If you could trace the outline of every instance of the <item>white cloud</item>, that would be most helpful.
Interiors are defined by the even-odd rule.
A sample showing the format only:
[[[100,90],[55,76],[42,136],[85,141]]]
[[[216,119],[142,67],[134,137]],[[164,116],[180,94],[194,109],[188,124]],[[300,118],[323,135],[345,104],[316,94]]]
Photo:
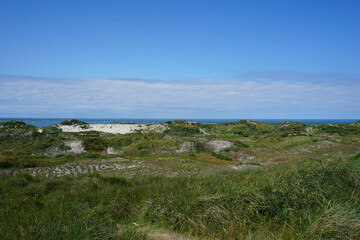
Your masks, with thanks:
[[[327,84],[323,81],[321,83],[278,81],[259,82],[255,81],[223,81],[219,80],[177,81],[116,80],[104,79],[81,79],[69,80],[0,76],[0,109],[2,117],[11,116],[30,116],[28,115],[66,117],[70,115],[74,117],[80,116],[85,117],[185,117],[203,118],[241,117],[264,118],[285,117],[312,117],[311,113],[319,113],[324,114],[315,117],[327,117],[335,115],[339,117],[360,117],[360,83],[356,81],[348,82],[341,85]]]

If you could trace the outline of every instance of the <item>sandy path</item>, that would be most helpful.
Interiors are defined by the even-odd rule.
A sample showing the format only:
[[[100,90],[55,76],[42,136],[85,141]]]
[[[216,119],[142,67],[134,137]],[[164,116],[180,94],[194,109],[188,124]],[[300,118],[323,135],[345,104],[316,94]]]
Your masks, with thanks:
[[[0,171],[0,176],[17,174],[26,173],[34,176],[55,177],[59,177],[67,175],[76,175],[96,172],[114,170],[118,170],[135,168],[139,166],[139,163],[130,163],[116,162],[114,163],[99,163],[89,164],[81,163],[83,164],[74,163],[70,163],[61,165],[54,167],[45,167],[27,168],[23,169],[5,170]]]

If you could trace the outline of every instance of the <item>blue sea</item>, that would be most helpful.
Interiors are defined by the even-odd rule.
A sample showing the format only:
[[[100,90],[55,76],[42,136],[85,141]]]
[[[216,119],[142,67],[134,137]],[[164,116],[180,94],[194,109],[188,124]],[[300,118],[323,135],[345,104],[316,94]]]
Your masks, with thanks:
[[[177,120],[179,119],[142,119],[120,118],[109,119],[93,118],[77,118],[78,120],[86,122],[90,124],[99,124],[119,122],[134,123],[145,124],[149,124],[165,122],[170,121]],[[338,124],[349,123],[357,121],[359,119],[251,119],[251,120],[267,122],[268,123],[278,123],[288,121],[307,123],[319,123]],[[4,122],[12,120],[22,121],[28,124],[33,125],[39,127],[49,126],[54,124],[58,124],[67,119],[68,118],[0,118],[0,122]],[[208,124],[217,123],[236,122],[244,119],[184,119],[190,121],[194,121]]]

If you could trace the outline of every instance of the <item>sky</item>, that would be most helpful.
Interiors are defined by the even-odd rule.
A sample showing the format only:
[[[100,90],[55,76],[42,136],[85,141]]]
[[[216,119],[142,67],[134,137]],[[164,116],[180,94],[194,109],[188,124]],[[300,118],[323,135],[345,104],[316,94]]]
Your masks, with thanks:
[[[33,1],[0,0],[0,117],[58,117],[129,118],[234,118],[249,119],[280,118],[343,118],[360,119],[360,1],[306,0],[283,1],[277,0],[232,1],[228,0],[183,0],[161,1],[157,0],[87,1]]]

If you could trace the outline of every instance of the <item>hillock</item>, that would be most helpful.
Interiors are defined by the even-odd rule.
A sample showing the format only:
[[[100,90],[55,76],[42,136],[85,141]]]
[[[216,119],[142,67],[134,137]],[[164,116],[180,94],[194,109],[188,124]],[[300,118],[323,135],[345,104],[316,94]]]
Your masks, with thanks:
[[[170,121],[166,123],[168,127],[168,129],[164,131],[164,133],[169,135],[184,136],[189,136],[194,135],[201,134],[199,127],[202,124],[192,121],[181,120],[178,120],[174,121]]]
[[[13,121],[3,122],[5,123],[0,123],[0,133],[11,134],[19,134],[31,132],[36,131],[39,129],[35,126],[27,124],[21,121],[17,121],[11,120]]]
[[[77,120],[78,119],[68,119],[70,120],[66,120],[60,123],[60,125],[71,126],[76,126],[74,127],[78,126],[84,129],[88,128],[89,126],[89,124],[85,122]]]

